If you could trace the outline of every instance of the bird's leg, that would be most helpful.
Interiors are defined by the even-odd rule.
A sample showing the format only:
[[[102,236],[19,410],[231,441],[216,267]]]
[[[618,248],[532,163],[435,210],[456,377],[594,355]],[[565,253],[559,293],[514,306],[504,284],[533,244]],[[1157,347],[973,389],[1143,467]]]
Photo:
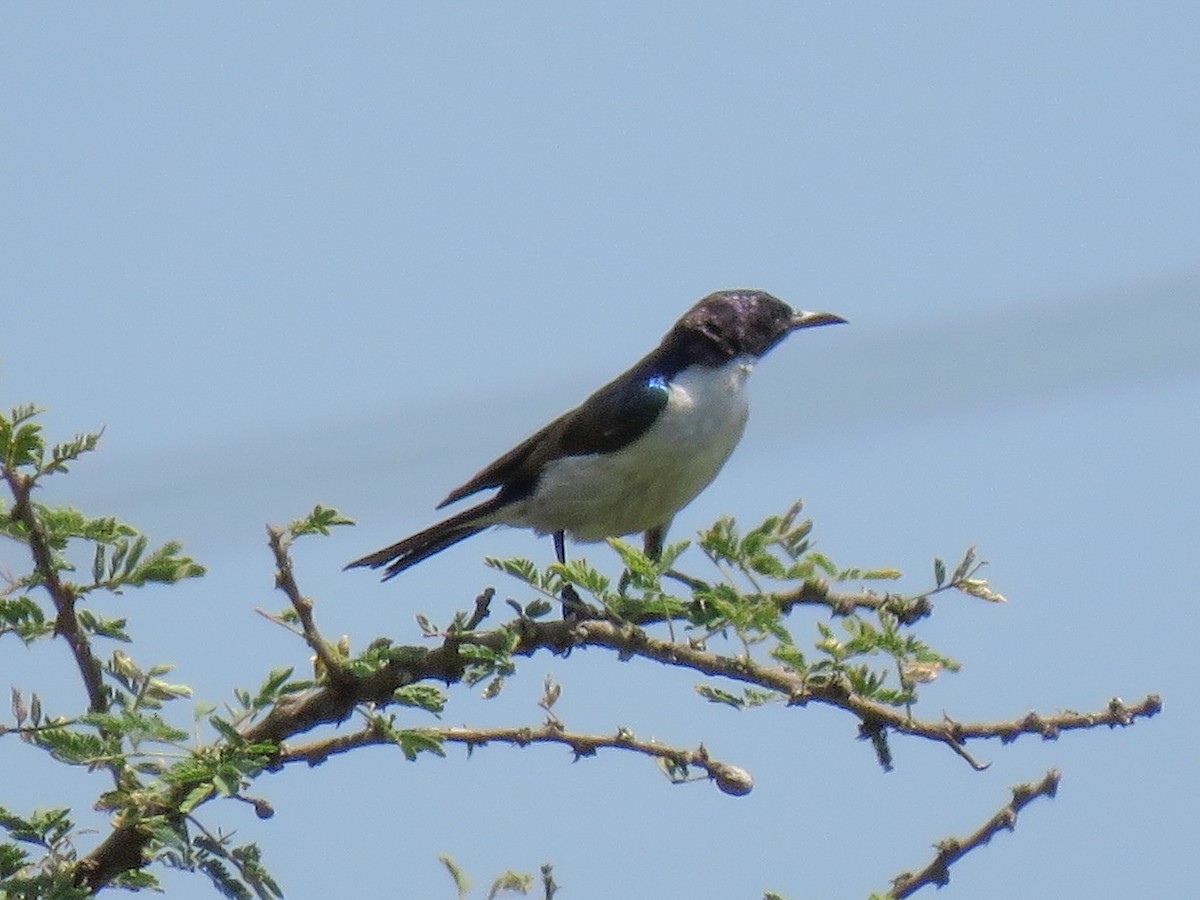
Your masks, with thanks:
[[[657,561],[661,558],[665,536],[669,523],[648,529],[644,533],[644,552],[646,556],[652,560]]]
[[[562,591],[563,617],[575,619],[584,618],[586,614],[586,607],[572,584],[566,584]],[[564,565],[566,561],[564,531],[560,530],[553,533],[553,538],[556,556],[559,563]]]
[[[661,558],[665,537],[670,521],[661,525],[645,530],[643,537],[643,544],[644,554],[653,561],[658,562]],[[667,624],[671,644],[676,642],[672,618],[664,608],[664,616]]]
[[[643,551],[646,556],[653,561],[657,562],[661,557],[665,535],[670,523],[647,529],[643,534]],[[628,586],[630,574],[627,569],[622,575],[619,585],[619,590],[623,591]]]
[[[667,525],[648,528],[643,534],[643,551],[646,556],[653,561],[660,559]],[[619,582],[618,591],[623,592],[627,588],[630,580],[630,572],[627,568],[623,573]]]

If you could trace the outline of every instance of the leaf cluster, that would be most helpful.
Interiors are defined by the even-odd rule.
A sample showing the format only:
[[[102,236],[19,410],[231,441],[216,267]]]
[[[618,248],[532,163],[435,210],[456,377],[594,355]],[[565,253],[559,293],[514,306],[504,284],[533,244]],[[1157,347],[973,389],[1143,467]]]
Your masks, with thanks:
[[[683,624],[691,642],[703,646],[717,637],[736,639],[749,660],[761,645],[768,657],[817,684],[837,684],[862,698],[894,707],[911,707],[918,699],[918,685],[934,680],[941,671],[958,671],[960,663],[932,648],[910,629],[911,621],[892,611],[919,603],[938,591],[955,586],[981,597],[987,583],[976,576],[980,565],[971,549],[952,577],[910,596],[890,593],[879,602],[845,610],[830,595],[830,585],[895,581],[902,573],[892,568],[841,567],[812,546],[812,520],[799,518],[799,502],[783,514],[770,516],[743,533],[732,518],[724,517],[699,534],[698,546],[717,571],[716,577],[702,579],[677,573],[673,567],[690,544],[686,540],[666,547],[660,559],[651,559],[629,542],[613,539],[608,542],[620,557],[625,570],[616,584],[582,558],[540,569],[528,559],[489,559],[487,563],[535,589],[539,596],[529,603],[508,602],[524,616],[545,615],[552,601],[570,585],[586,594],[592,614],[623,622]],[[804,650],[784,591],[798,582],[815,596],[826,598],[821,610],[839,614],[836,624],[817,619],[810,650]],[[707,683],[697,688],[705,699],[743,709],[789,698],[752,686],[737,693]],[[669,586],[671,580],[687,589],[685,594]]]

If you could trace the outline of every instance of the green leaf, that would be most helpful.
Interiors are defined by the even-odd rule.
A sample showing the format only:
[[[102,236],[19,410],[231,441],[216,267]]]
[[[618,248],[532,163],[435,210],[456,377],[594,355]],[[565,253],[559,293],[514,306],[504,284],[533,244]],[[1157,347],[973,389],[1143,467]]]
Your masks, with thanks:
[[[395,741],[409,761],[415,761],[419,753],[424,752],[432,753],[440,757],[445,757],[442,740],[438,737],[420,731],[410,730],[402,730],[395,733]]]
[[[446,696],[444,692],[437,688],[430,685],[418,684],[411,684],[396,689],[393,693],[393,699],[401,705],[420,708],[437,715],[444,710],[446,702]]]
[[[115,579],[119,577],[122,582],[131,582],[140,560],[148,544],[148,538],[144,535],[140,535],[131,543],[125,539],[117,542],[110,564],[110,578]]]
[[[830,577],[836,577],[839,571],[838,568],[829,557],[817,551],[810,551],[807,558],[812,561],[815,565],[826,573]]]
[[[722,704],[730,706],[736,709],[742,709],[744,706],[743,699],[732,693],[711,685],[701,684],[695,687],[696,692],[702,697],[710,702]]]
[[[986,579],[976,578],[963,578],[956,582],[955,587],[968,594],[993,603],[1004,603],[1008,601],[1006,597],[990,588]]]
[[[951,583],[957,583],[970,574],[973,569],[976,558],[976,547],[972,546],[967,549],[962,560],[957,567],[951,578]]]
[[[110,882],[110,887],[134,891],[143,891],[147,890],[159,893],[164,893],[159,879],[144,869],[127,870],[116,877]],[[89,892],[85,892],[85,896],[91,896]]]
[[[14,418],[12,426],[0,438],[3,442],[6,468],[11,471],[24,467],[39,467],[45,451],[45,444],[41,434],[41,425],[32,421],[18,424],[14,409]]]
[[[225,739],[235,746],[239,746],[244,743],[244,739],[233,725],[222,718],[213,714],[208,720],[215,730],[219,732]]]
[[[182,544],[176,541],[170,541],[154,551],[143,561],[125,571],[119,580],[119,584],[127,584],[139,587],[149,583],[158,583],[171,584],[183,579],[204,576],[206,569],[189,557],[180,555],[182,550]]]
[[[90,713],[80,717],[78,721],[84,724],[89,724],[136,744],[146,740],[171,744],[182,742],[188,738],[188,733],[170,725],[156,712],[147,713],[125,708],[118,713]]]
[[[728,561],[735,561],[739,554],[739,539],[734,520],[730,517],[721,517],[708,529],[700,532],[700,548],[715,562]]]
[[[547,571],[570,583],[582,588],[595,596],[600,597],[606,593],[609,583],[608,579],[583,559],[577,559],[562,563],[554,563],[549,566]]]
[[[354,520],[344,516],[335,509],[318,504],[308,515],[289,524],[287,531],[294,537],[298,537],[312,534],[329,535],[333,527],[355,524]]]
[[[438,858],[445,867],[453,880],[460,899],[465,900],[469,892],[471,884],[464,871],[453,858],[446,854],[439,854]]]
[[[120,538],[137,536],[137,529],[110,516],[91,518],[73,507],[52,507],[35,503],[35,509],[49,540],[56,549],[64,549],[69,538],[78,538],[106,544],[113,544]]]
[[[44,847],[48,847],[68,835],[75,827],[68,817],[70,810],[66,808],[51,808],[36,810],[26,818],[19,816],[0,806],[0,826],[10,833],[14,839]]]
[[[42,474],[51,474],[55,472],[65,472],[68,468],[67,463],[73,461],[82,455],[95,449],[99,442],[102,432],[75,435],[71,441],[54,445],[51,450],[51,460],[42,467]]]
[[[902,577],[902,572],[897,569],[886,568],[874,569],[848,568],[840,571],[836,577],[838,581],[896,580]]]
[[[277,699],[282,687],[292,675],[295,667],[280,667],[274,669],[270,672],[260,688],[258,694],[251,703],[252,708],[260,709],[269,705]]]
[[[37,638],[49,635],[53,629],[53,625],[47,622],[43,611],[39,604],[27,595],[8,598],[0,597],[0,636],[10,632],[15,634],[24,642],[28,644]]]
[[[807,670],[808,664],[804,654],[795,646],[787,644],[780,644],[771,649],[771,655],[786,666],[798,673],[802,674]]]
[[[216,705],[210,701],[198,700],[194,706],[193,716],[196,721],[206,717],[216,710]]]
[[[469,684],[475,684],[493,675],[511,675],[515,670],[510,654],[506,651],[469,643],[463,643],[457,648],[459,656],[469,665],[467,680]]]
[[[775,556],[764,550],[753,553],[747,560],[746,564],[751,570],[758,574],[773,578],[782,578],[785,574],[784,564]]]
[[[92,567],[93,583],[99,584],[103,578],[105,567],[105,547],[102,545],[96,545]]]
[[[486,900],[495,900],[501,893],[508,892],[527,895],[534,886],[533,874],[516,872],[509,870],[500,875],[492,882]]]
[[[5,843],[0,845],[0,883],[9,879],[26,865],[29,859],[29,855],[14,844]]]
[[[102,759],[112,756],[118,749],[114,742],[95,735],[64,727],[41,730],[31,737],[32,742],[50,752],[51,756],[60,761],[73,765],[89,766]]]
[[[521,558],[507,558],[485,557],[485,564],[509,575],[532,586],[540,588],[542,581],[539,568],[532,560]]]
[[[229,797],[237,795],[241,788],[242,779],[239,773],[231,771],[220,771],[213,775],[212,781],[213,787],[224,796]]]
[[[127,619],[102,619],[89,610],[80,608],[77,614],[81,627],[87,632],[94,635],[108,638],[126,643],[130,643],[132,639],[125,630]]]
[[[211,784],[202,784],[195,787],[191,790],[180,804],[179,809],[181,814],[186,815],[193,811],[195,808],[213,796],[215,792]]]

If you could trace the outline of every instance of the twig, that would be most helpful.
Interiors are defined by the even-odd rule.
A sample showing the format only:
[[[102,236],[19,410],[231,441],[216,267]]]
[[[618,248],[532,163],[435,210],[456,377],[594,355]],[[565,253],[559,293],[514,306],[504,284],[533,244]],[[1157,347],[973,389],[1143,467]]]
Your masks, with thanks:
[[[1118,698],[1112,698],[1102,711],[1084,714],[1070,709],[1051,716],[1032,712],[1018,720],[1006,723],[957,723],[947,717],[945,721],[956,739],[960,741],[979,738],[998,738],[1004,743],[1008,743],[1025,734],[1036,734],[1047,740],[1055,740],[1062,732],[1104,726],[1112,728],[1132,725],[1137,718],[1149,718],[1162,711],[1162,698],[1156,694],[1150,694],[1131,706]]]
[[[1051,798],[1055,796],[1061,776],[1059,771],[1051,768],[1038,784],[1018,784],[1012,788],[1012,799],[974,832],[963,838],[948,838],[935,844],[937,852],[933,860],[924,868],[916,873],[905,872],[894,878],[892,888],[887,897],[902,900],[926,885],[945,886],[949,881],[949,868],[968,853],[987,843],[1002,830],[1014,830],[1018,815],[1023,808],[1038,797],[1043,796]]]
[[[1161,697],[1151,694],[1133,706],[1113,699],[1103,711],[1092,713],[1065,712],[1055,715],[1029,714],[1015,721],[984,723],[959,723],[947,718],[941,722],[929,722],[909,717],[906,712],[866,699],[836,681],[816,681],[787,668],[762,664],[743,656],[725,656],[690,645],[674,644],[651,637],[639,628],[602,621],[591,620],[577,624],[574,637],[577,646],[601,646],[616,650],[624,656],[637,655],[667,664],[770,689],[786,696],[790,705],[802,705],[814,701],[837,707],[852,713],[865,723],[944,743],[978,769],[986,767],[964,752],[963,745],[969,739],[998,738],[1006,743],[1023,734],[1037,734],[1046,739],[1056,738],[1062,731],[1106,725],[1113,727],[1132,724],[1138,717],[1151,717],[1162,710]]]
[[[463,631],[474,631],[490,614],[490,604],[495,595],[495,588],[488,587],[475,598],[475,607],[470,617],[464,626]]]
[[[816,605],[828,607],[834,616],[848,616],[859,610],[892,613],[902,625],[910,625],[932,613],[933,605],[925,595],[910,597],[890,593],[880,594],[867,590],[855,593],[830,591],[827,585],[817,580],[809,580],[793,591],[768,595],[784,615],[799,605]]]
[[[60,579],[45,531],[31,501],[31,494],[35,481],[34,476],[22,476],[6,467],[3,473],[15,500],[11,515],[25,526],[28,542],[34,561],[35,569],[56,608],[55,634],[64,637],[70,647],[80,672],[88,699],[89,712],[102,713],[108,710],[108,694],[103,684],[101,663],[93,654],[89,640],[80,625],[75,609],[78,594]]]
[[[833,616],[848,616],[857,611],[887,612],[895,616],[902,625],[910,625],[932,613],[933,605],[928,595],[907,596],[890,593],[880,594],[874,591],[846,592],[830,591],[825,583],[818,580],[809,580],[798,588],[784,592],[768,593],[764,594],[785,616],[798,606],[820,606],[828,608]],[[694,590],[709,587],[708,583],[672,569],[664,575]],[[625,620],[641,625],[671,622],[673,618],[657,612],[648,612]]]
[[[288,553],[287,530],[268,525],[268,541],[276,563],[276,585],[287,597],[298,616],[306,643],[310,646],[325,669],[329,681],[335,686],[345,686],[353,681],[353,677],[346,669],[343,662],[317,628],[313,614],[313,604],[310,599],[302,595],[295,580],[292,562]]]
[[[681,775],[690,767],[702,769],[724,792],[740,796],[749,793],[753,785],[752,777],[741,767],[713,759],[703,745],[694,750],[686,750],[651,740],[640,740],[623,728],[613,735],[583,734],[548,724],[537,727],[468,728],[463,726],[413,728],[404,730],[442,742],[463,744],[469,749],[495,742],[523,747],[535,744],[561,744],[569,747],[577,758],[593,756],[601,749],[619,749],[641,753],[660,760],[674,781],[688,780]],[[278,758],[279,763],[304,762],[311,766],[320,765],[331,756],[365,746],[394,743],[394,738],[372,721],[367,726],[355,733],[315,741],[292,748],[282,748]]]

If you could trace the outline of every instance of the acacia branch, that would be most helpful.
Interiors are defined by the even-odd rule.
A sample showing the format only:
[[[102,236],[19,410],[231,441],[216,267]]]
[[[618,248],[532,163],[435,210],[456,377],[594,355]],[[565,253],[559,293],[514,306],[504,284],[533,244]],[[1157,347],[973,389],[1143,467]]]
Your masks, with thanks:
[[[549,723],[536,727],[469,728],[460,726],[414,728],[405,730],[440,742],[464,744],[469,750],[495,741],[521,747],[537,744],[560,744],[569,747],[577,758],[595,755],[599,749],[617,749],[641,753],[659,761],[676,783],[687,780],[687,769],[691,767],[703,770],[723,792],[739,796],[749,793],[753,786],[752,776],[743,768],[713,759],[703,744],[694,750],[673,747],[656,741],[639,739],[623,728],[613,735],[587,734],[569,731],[558,725]],[[278,757],[279,763],[304,762],[311,766],[319,765],[332,756],[361,747],[396,743],[396,737],[373,718],[362,730],[351,734],[340,735],[290,748],[282,747]]]
[[[834,616],[848,616],[858,611],[885,612],[894,616],[901,624],[910,625],[932,613],[933,605],[925,594],[912,597],[890,593],[879,594],[869,590],[854,593],[830,591],[825,583],[810,579],[795,590],[768,595],[785,616],[796,606],[813,605],[827,607]]]
[[[108,710],[108,695],[103,685],[101,664],[92,651],[87,635],[81,627],[75,610],[78,594],[60,578],[46,533],[30,499],[35,482],[35,476],[22,476],[5,466],[4,475],[14,499],[11,516],[24,526],[37,573],[56,608],[55,634],[60,635],[67,641],[79,669],[88,699],[89,712],[102,713]]]
[[[312,601],[301,593],[295,580],[293,565],[288,551],[289,543],[286,530],[267,525],[268,543],[274,557],[276,566],[276,587],[285,594],[297,614],[305,640],[326,670],[330,682],[335,685],[345,685],[353,679],[346,670],[340,658],[320,632],[315,623]]]
[[[870,700],[855,693],[839,680],[818,680],[781,666],[763,664],[743,656],[730,656],[650,637],[639,628],[593,619],[576,625],[576,646],[601,646],[616,650],[624,656],[636,655],[674,666],[688,668],[709,675],[766,688],[786,696],[790,705],[803,705],[814,701],[847,710],[870,728],[883,728],[944,743],[977,768],[982,767],[962,750],[967,739],[999,738],[1006,743],[1023,734],[1037,734],[1053,740],[1063,731],[1107,725],[1111,727],[1131,725],[1136,718],[1153,716],[1162,710],[1161,698],[1153,693],[1132,706],[1114,698],[1104,710],[1093,713],[1064,712],[1053,716],[1031,713],[1015,721],[960,723],[947,718],[939,723],[915,719],[906,712]]]
[[[1002,830],[1014,831],[1019,812],[1037,797],[1044,796],[1050,798],[1055,796],[1061,775],[1057,770],[1050,769],[1038,784],[1021,783],[1012,788],[1012,799],[974,832],[963,838],[948,837],[935,845],[937,852],[933,860],[917,873],[905,872],[894,878],[892,888],[886,896],[895,900],[903,900],[927,885],[944,886],[949,883],[949,868],[970,852],[987,843]]]
[[[858,592],[831,591],[826,583],[816,579],[810,579],[794,590],[766,594],[782,615],[788,615],[796,606],[820,606],[830,610],[831,615],[845,617],[859,611],[891,613],[902,625],[910,625],[932,614],[933,605],[926,593],[912,597],[891,593],[880,594],[869,589]],[[693,590],[707,587],[708,583],[672,569],[665,574]],[[636,617],[631,620],[641,625],[670,620],[667,616],[655,612]]]
[[[527,657],[544,650],[561,655],[575,648],[602,647],[616,651],[623,658],[638,656],[665,664],[772,690],[786,697],[791,706],[817,702],[843,709],[871,726],[945,743],[958,754],[968,740],[999,738],[1006,743],[1025,733],[1054,739],[1063,731],[1102,726],[1124,726],[1162,711],[1161,699],[1153,693],[1132,706],[1114,699],[1102,710],[1091,713],[1068,711],[1054,715],[1033,713],[1011,721],[961,723],[950,719],[927,721],[912,717],[906,712],[857,695],[838,679],[815,679],[782,666],[762,664],[746,657],[719,654],[693,646],[653,638],[636,626],[603,620],[537,622],[526,619],[490,631],[449,636],[437,649],[414,647],[371,674],[356,676],[343,688],[324,687],[280,702],[259,722],[243,732],[248,743],[281,742],[296,734],[345,719],[358,703],[388,704],[395,690],[422,680],[461,681],[465,666],[457,648],[468,643]],[[519,634],[513,647],[513,629]]]
[[[1149,694],[1136,703],[1127,704],[1119,698],[1112,698],[1104,709],[1093,713],[1084,713],[1068,710],[1052,715],[1031,712],[1018,720],[998,723],[958,723],[947,717],[945,722],[953,737],[959,741],[982,738],[998,738],[1004,743],[1010,743],[1025,734],[1038,735],[1047,740],[1057,739],[1062,732],[1104,726],[1112,728],[1132,725],[1137,718],[1150,718],[1163,710],[1162,698],[1157,694]]]

